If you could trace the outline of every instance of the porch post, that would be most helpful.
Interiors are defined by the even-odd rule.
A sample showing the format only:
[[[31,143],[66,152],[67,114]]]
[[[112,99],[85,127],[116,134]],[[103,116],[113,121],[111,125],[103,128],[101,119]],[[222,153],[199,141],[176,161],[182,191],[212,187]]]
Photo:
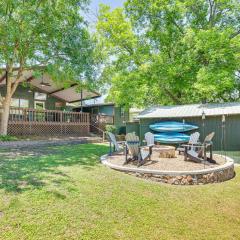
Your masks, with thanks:
[[[81,88],[81,112],[83,112],[83,90]]]
[[[63,128],[62,124],[63,120],[63,113],[64,112],[60,111],[60,117],[61,131],[61,136],[63,133]]]

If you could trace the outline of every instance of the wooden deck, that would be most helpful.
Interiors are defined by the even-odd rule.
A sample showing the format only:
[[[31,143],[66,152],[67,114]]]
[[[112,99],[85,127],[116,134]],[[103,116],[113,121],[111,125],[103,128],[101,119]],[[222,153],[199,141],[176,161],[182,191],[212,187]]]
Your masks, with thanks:
[[[48,136],[59,135],[84,136],[88,136],[90,132],[101,133],[105,130],[105,126],[108,124],[114,124],[114,117],[105,115],[90,115],[89,113],[73,112],[62,111],[52,110],[40,110],[24,108],[11,108],[10,111],[8,127],[8,134],[12,135],[21,136],[35,135],[42,136],[46,135]]]
[[[8,129],[8,133],[12,135],[72,135],[76,135],[85,136],[89,134],[90,128],[90,118],[89,113],[71,112],[51,110],[42,110],[19,108],[11,108],[10,111]]]

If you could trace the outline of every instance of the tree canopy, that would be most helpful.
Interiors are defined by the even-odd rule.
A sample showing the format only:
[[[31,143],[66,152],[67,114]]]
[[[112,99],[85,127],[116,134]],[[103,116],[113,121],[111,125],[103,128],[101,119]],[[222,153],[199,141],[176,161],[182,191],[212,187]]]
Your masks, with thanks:
[[[143,106],[155,104],[180,104],[207,101],[211,102],[230,101],[239,99],[240,79],[240,2],[236,0],[188,0],[184,1],[178,0],[128,0],[123,8],[118,8],[112,11],[105,5],[101,6],[97,29],[97,34],[104,64],[104,68],[101,77],[101,82],[110,88],[109,99],[113,100],[118,104],[128,106]]]
[[[13,95],[20,82],[24,69],[34,69],[36,75],[43,71],[49,73],[53,80],[57,81],[66,86],[74,81],[80,84],[90,85],[93,81],[94,65],[93,55],[94,43],[91,38],[84,20],[80,13],[86,9],[87,0],[54,0],[56,1],[48,0],[43,1],[39,0],[8,0],[0,2],[0,67],[2,72],[6,74],[6,95],[2,100],[3,111],[1,125],[1,133],[6,134],[7,125],[10,102]],[[13,69],[17,70],[16,76],[13,76]]]
[[[66,75],[72,79],[77,79],[79,76],[90,77],[92,68],[92,50],[93,48],[87,28],[84,20],[79,13],[86,7],[86,0],[73,0],[65,1],[63,0],[51,1],[29,0],[31,1],[19,0],[9,0],[7,1],[2,1],[0,5],[0,63],[3,68],[21,67],[26,68],[34,66],[46,66],[48,71],[53,73],[53,70],[58,70],[58,75],[61,79],[66,79]]]

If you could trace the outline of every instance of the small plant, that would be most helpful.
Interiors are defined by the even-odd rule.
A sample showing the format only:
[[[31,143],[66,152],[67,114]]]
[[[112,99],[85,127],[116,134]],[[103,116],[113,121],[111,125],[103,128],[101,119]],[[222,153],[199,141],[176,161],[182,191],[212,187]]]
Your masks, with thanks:
[[[116,126],[112,125],[106,125],[106,130],[107,132],[116,133],[117,129]]]
[[[6,142],[7,141],[16,141],[17,139],[17,137],[9,135],[0,135],[0,141]]]

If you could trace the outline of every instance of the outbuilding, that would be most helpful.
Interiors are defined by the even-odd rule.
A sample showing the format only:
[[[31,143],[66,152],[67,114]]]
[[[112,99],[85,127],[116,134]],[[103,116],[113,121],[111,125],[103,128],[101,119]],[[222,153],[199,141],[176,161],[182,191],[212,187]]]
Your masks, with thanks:
[[[203,140],[207,134],[211,132],[215,132],[214,143],[214,150],[240,151],[240,102],[232,102],[234,103],[202,104],[179,105],[173,106],[162,106],[152,107],[145,110],[141,112],[138,116],[138,122],[132,123],[127,123],[127,132],[135,131],[139,135],[142,140],[144,139],[144,133],[151,131],[148,126],[151,124],[163,121],[176,121],[190,123],[197,125],[199,127],[199,131],[201,135],[201,140]]]

